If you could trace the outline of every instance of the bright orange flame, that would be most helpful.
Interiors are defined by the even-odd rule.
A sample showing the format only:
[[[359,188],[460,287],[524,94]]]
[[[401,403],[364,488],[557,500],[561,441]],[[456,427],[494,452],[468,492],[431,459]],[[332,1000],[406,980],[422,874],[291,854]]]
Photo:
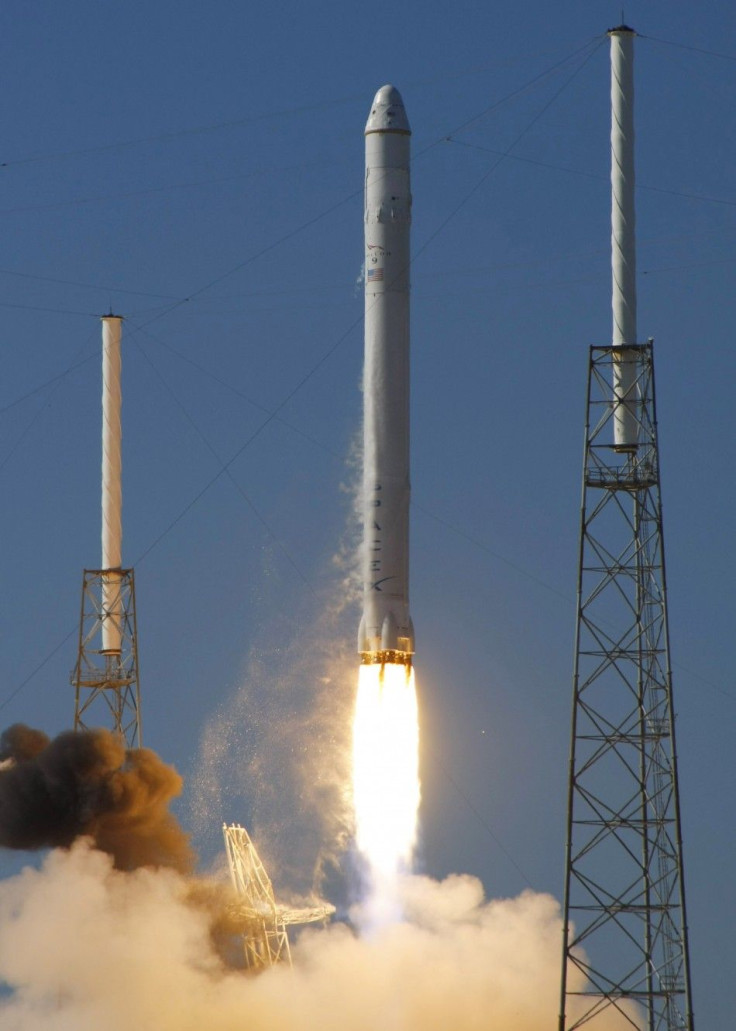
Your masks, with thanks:
[[[374,893],[396,894],[395,887],[400,873],[410,870],[416,843],[420,787],[418,764],[418,710],[413,668],[402,664],[361,664],[353,732],[353,783],[357,846],[370,867]]]

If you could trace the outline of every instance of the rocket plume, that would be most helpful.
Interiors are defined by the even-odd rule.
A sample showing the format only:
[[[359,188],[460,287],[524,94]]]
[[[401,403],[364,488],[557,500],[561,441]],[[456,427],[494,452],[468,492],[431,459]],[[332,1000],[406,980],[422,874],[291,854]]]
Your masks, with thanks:
[[[401,913],[398,889],[400,875],[410,872],[416,844],[420,795],[418,763],[418,713],[413,667],[400,663],[361,665],[353,730],[353,784],[357,846],[367,865],[370,886],[369,920],[379,924],[399,918]]]

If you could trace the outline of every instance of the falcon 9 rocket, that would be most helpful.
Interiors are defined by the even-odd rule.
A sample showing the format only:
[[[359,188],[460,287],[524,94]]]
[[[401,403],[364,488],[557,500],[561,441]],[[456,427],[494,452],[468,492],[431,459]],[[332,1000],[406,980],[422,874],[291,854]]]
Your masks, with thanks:
[[[411,204],[410,181],[410,127],[400,92],[388,84],[376,93],[365,130],[365,330],[364,389],[363,564],[364,603],[358,645],[362,663],[396,663],[411,666],[415,636],[409,610],[408,586],[409,566],[409,281]]]

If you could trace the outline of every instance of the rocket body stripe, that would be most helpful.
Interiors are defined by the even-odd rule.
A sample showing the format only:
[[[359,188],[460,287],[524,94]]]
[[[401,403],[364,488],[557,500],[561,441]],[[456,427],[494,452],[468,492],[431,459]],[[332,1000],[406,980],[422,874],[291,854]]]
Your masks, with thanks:
[[[365,319],[364,402],[364,519],[363,560],[364,604],[358,646],[364,662],[392,661],[410,663],[415,640],[409,610],[409,515],[410,493],[409,456],[409,284],[411,201],[410,182],[410,129],[401,97],[392,86],[383,86],[376,95],[366,127],[365,210]]]

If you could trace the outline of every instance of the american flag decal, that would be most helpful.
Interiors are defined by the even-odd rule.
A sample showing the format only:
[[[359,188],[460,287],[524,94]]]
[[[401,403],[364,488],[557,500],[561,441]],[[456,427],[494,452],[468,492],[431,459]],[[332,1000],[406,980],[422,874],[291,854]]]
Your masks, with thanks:
[[[372,282],[383,281],[383,268],[372,268],[367,270],[367,281]]]

